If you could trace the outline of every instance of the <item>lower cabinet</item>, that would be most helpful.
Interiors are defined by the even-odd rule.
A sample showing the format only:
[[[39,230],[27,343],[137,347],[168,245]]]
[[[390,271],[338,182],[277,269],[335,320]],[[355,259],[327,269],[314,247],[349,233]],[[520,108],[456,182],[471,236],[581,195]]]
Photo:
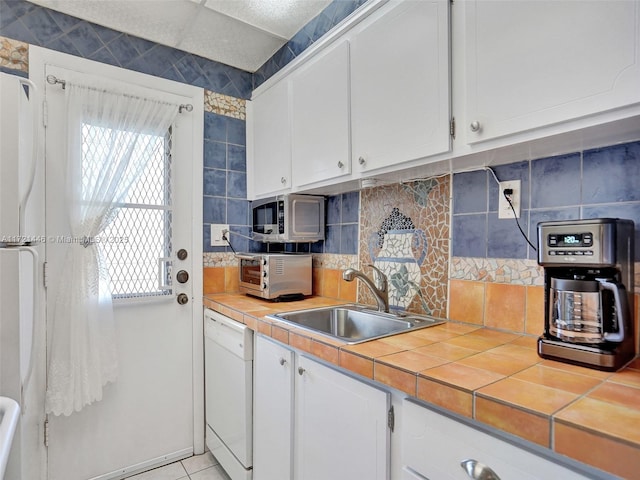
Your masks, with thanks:
[[[254,363],[254,480],[352,480],[358,478],[370,480],[383,480],[389,477],[390,449],[390,430],[387,422],[391,401],[389,393],[293,351],[264,337],[256,336]]]
[[[573,480],[589,478],[574,471],[484,432],[410,401],[405,400],[403,404],[402,465],[402,480],[467,480],[471,479],[516,480],[552,479]]]

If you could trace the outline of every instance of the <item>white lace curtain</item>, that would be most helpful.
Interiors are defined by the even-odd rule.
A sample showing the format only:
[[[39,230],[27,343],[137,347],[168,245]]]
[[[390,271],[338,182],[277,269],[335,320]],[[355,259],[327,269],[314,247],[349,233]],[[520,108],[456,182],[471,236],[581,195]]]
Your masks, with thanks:
[[[125,201],[129,190],[146,166],[151,136],[164,136],[178,113],[178,105],[76,85],[67,82],[65,90],[68,135],[67,150],[65,208],[68,212],[72,241],[66,244],[65,261],[56,276],[57,289],[53,314],[49,350],[46,401],[46,413],[69,415],[102,398],[104,385],[117,379],[117,361],[110,282],[100,242],[95,241],[115,217],[118,203]]]

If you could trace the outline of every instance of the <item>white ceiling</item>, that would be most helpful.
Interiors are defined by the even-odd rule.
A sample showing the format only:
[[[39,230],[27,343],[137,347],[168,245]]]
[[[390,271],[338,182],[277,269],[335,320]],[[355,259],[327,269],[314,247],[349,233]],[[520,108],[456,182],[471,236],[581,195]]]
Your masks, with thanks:
[[[30,0],[34,3],[107,27],[161,44],[179,49],[251,72],[255,71],[297,32],[327,6],[332,0]]]

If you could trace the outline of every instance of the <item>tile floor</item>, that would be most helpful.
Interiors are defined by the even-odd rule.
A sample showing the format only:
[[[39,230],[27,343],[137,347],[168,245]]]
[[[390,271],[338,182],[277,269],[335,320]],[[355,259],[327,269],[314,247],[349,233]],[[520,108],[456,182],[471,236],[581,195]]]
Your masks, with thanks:
[[[203,453],[205,454],[195,456],[161,467],[129,477],[127,480],[230,480],[230,478],[224,471],[210,452]]]

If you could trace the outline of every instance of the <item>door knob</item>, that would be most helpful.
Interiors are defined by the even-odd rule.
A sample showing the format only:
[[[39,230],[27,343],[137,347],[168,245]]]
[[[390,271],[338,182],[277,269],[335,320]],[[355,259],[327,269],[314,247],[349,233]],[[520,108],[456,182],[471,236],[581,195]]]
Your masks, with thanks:
[[[188,253],[186,249],[179,249],[177,253],[177,258],[180,260],[184,260],[188,257]]]
[[[285,365],[286,361],[286,359],[282,358],[279,359],[279,364],[281,365]]]
[[[189,278],[189,276],[188,272],[184,270],[179,270],[176,275],[176,279],[178,282],[183,284],[187,282]]]
[[[304,374],[305,370],[303,367],[298,367],[298,372],[301,377]]]
[[[188,295],[184,293],[180,293],[177,297],[177,303],[181,305],[184,305],[188,303],[189,299]]]
[[[476,121],[472,121],[470,125],[470,128],[472,132],[476,132],[480,131],[480,126],[481,128],[480,122]]]
[[[365,158],[361,156],[362,157],[359,157],[358,161],[360,165],[364,165],[366,162]]]

